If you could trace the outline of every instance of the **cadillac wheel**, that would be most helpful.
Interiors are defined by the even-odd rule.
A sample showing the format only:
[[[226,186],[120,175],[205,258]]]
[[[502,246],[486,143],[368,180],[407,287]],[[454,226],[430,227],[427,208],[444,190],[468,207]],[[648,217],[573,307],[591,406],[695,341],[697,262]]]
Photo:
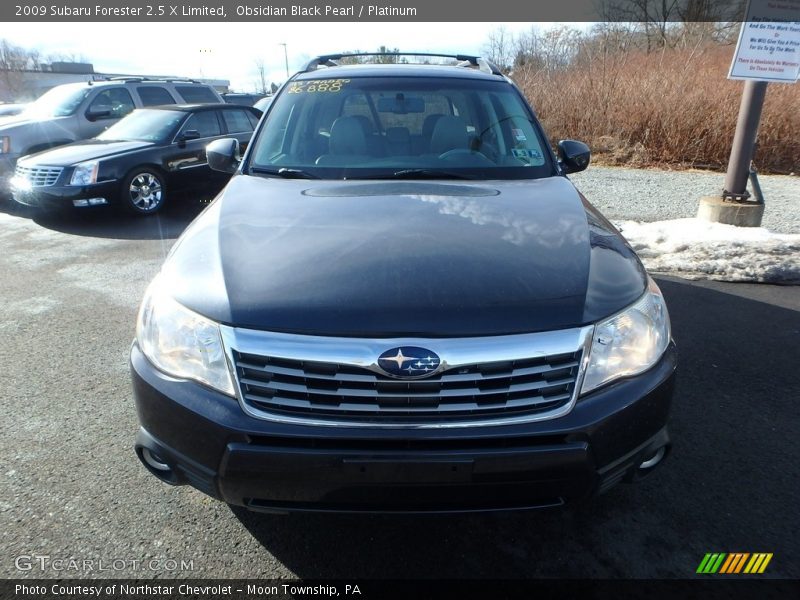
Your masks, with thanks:
[[[122,204],[125,209],[136,214],[151,214],[157,212],[163,205],[165,199],[166,187],[162,176],[153,169],[144,169],[140,168],[133,170],[125,180],[122,187]]]

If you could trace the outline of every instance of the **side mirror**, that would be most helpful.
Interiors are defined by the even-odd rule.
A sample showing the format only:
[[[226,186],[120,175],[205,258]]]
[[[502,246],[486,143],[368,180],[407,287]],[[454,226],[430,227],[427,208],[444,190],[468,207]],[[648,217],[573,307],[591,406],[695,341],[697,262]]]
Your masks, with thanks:
[[[591,152],[589,148],[585,143],[574,140],[562,140],[557,143],[560,159],[560,163],[564,171],[568,174],[583,171],[589,166],[591,156]]]
[[[179,135],[178,142],[180,143],[184,143],[187,141],[198,139],[201,137],[200,132],[197,130],[190,129],[184,131]]]
[[[233,173],[237,170],[240,161],[239,152],[239,143],[237,139],[233,138],[224,138],[213,141],[206,146],[206,154],[209,167],[214,170],[227,173]]]
[[[91,107],[87,110],[85,114],[86,118],[90,121],[94,121],[102,118],[106,118],[112,116],[112,107],[104,105],[98,105],[100,106]]]

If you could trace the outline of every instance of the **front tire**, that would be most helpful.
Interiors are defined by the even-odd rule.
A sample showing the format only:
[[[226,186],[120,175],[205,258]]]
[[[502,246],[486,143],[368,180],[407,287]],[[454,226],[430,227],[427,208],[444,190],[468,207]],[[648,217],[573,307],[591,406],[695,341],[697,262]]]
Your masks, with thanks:
[[[122,208],[129,213],[137,215],[147,215],[156,213],[163,207],[166,197],[166,185],[164,175],[154,168],[148,167],[140,167],[132,170],[123,182],[120,194]]]

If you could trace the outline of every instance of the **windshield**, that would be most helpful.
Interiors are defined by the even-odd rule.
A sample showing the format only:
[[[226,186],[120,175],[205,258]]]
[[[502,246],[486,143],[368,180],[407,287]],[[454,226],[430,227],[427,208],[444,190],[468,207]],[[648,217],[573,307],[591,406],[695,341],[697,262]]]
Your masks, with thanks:
[[[353,77],[349,79],[313,79],[290,82],[276,99],[254,145],[248,164],[249,172],[298,177],[339,178],[424,177],[495,179],[511,179],[545,177],[553,174],[550,158],[533,117],[518,91],[507,82],[472,79],[421,77]]]
[[[23,116],[30,118],[47,118],[68,116],[73,114],[91,91],[88,86],[75,87],[71,86],[58,86],[48,91],[27,107],[23,112]]]
[[[187,114],[186,112],[170,110],[138,109],[128,115],[99,135],[96,139],[107,140],[161,142],[171,138]]]

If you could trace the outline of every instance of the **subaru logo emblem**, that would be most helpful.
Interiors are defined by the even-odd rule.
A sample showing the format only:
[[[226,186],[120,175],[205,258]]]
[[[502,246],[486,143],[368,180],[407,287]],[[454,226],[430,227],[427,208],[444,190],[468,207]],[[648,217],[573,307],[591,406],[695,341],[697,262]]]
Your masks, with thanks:
[[[378,359],[378,365],[385,374],[392,377],[405,379],[426,377],[437,371],[441,363],[439,356],[435,353],[425,348],[410,346],[392,348],[382,353]]]

